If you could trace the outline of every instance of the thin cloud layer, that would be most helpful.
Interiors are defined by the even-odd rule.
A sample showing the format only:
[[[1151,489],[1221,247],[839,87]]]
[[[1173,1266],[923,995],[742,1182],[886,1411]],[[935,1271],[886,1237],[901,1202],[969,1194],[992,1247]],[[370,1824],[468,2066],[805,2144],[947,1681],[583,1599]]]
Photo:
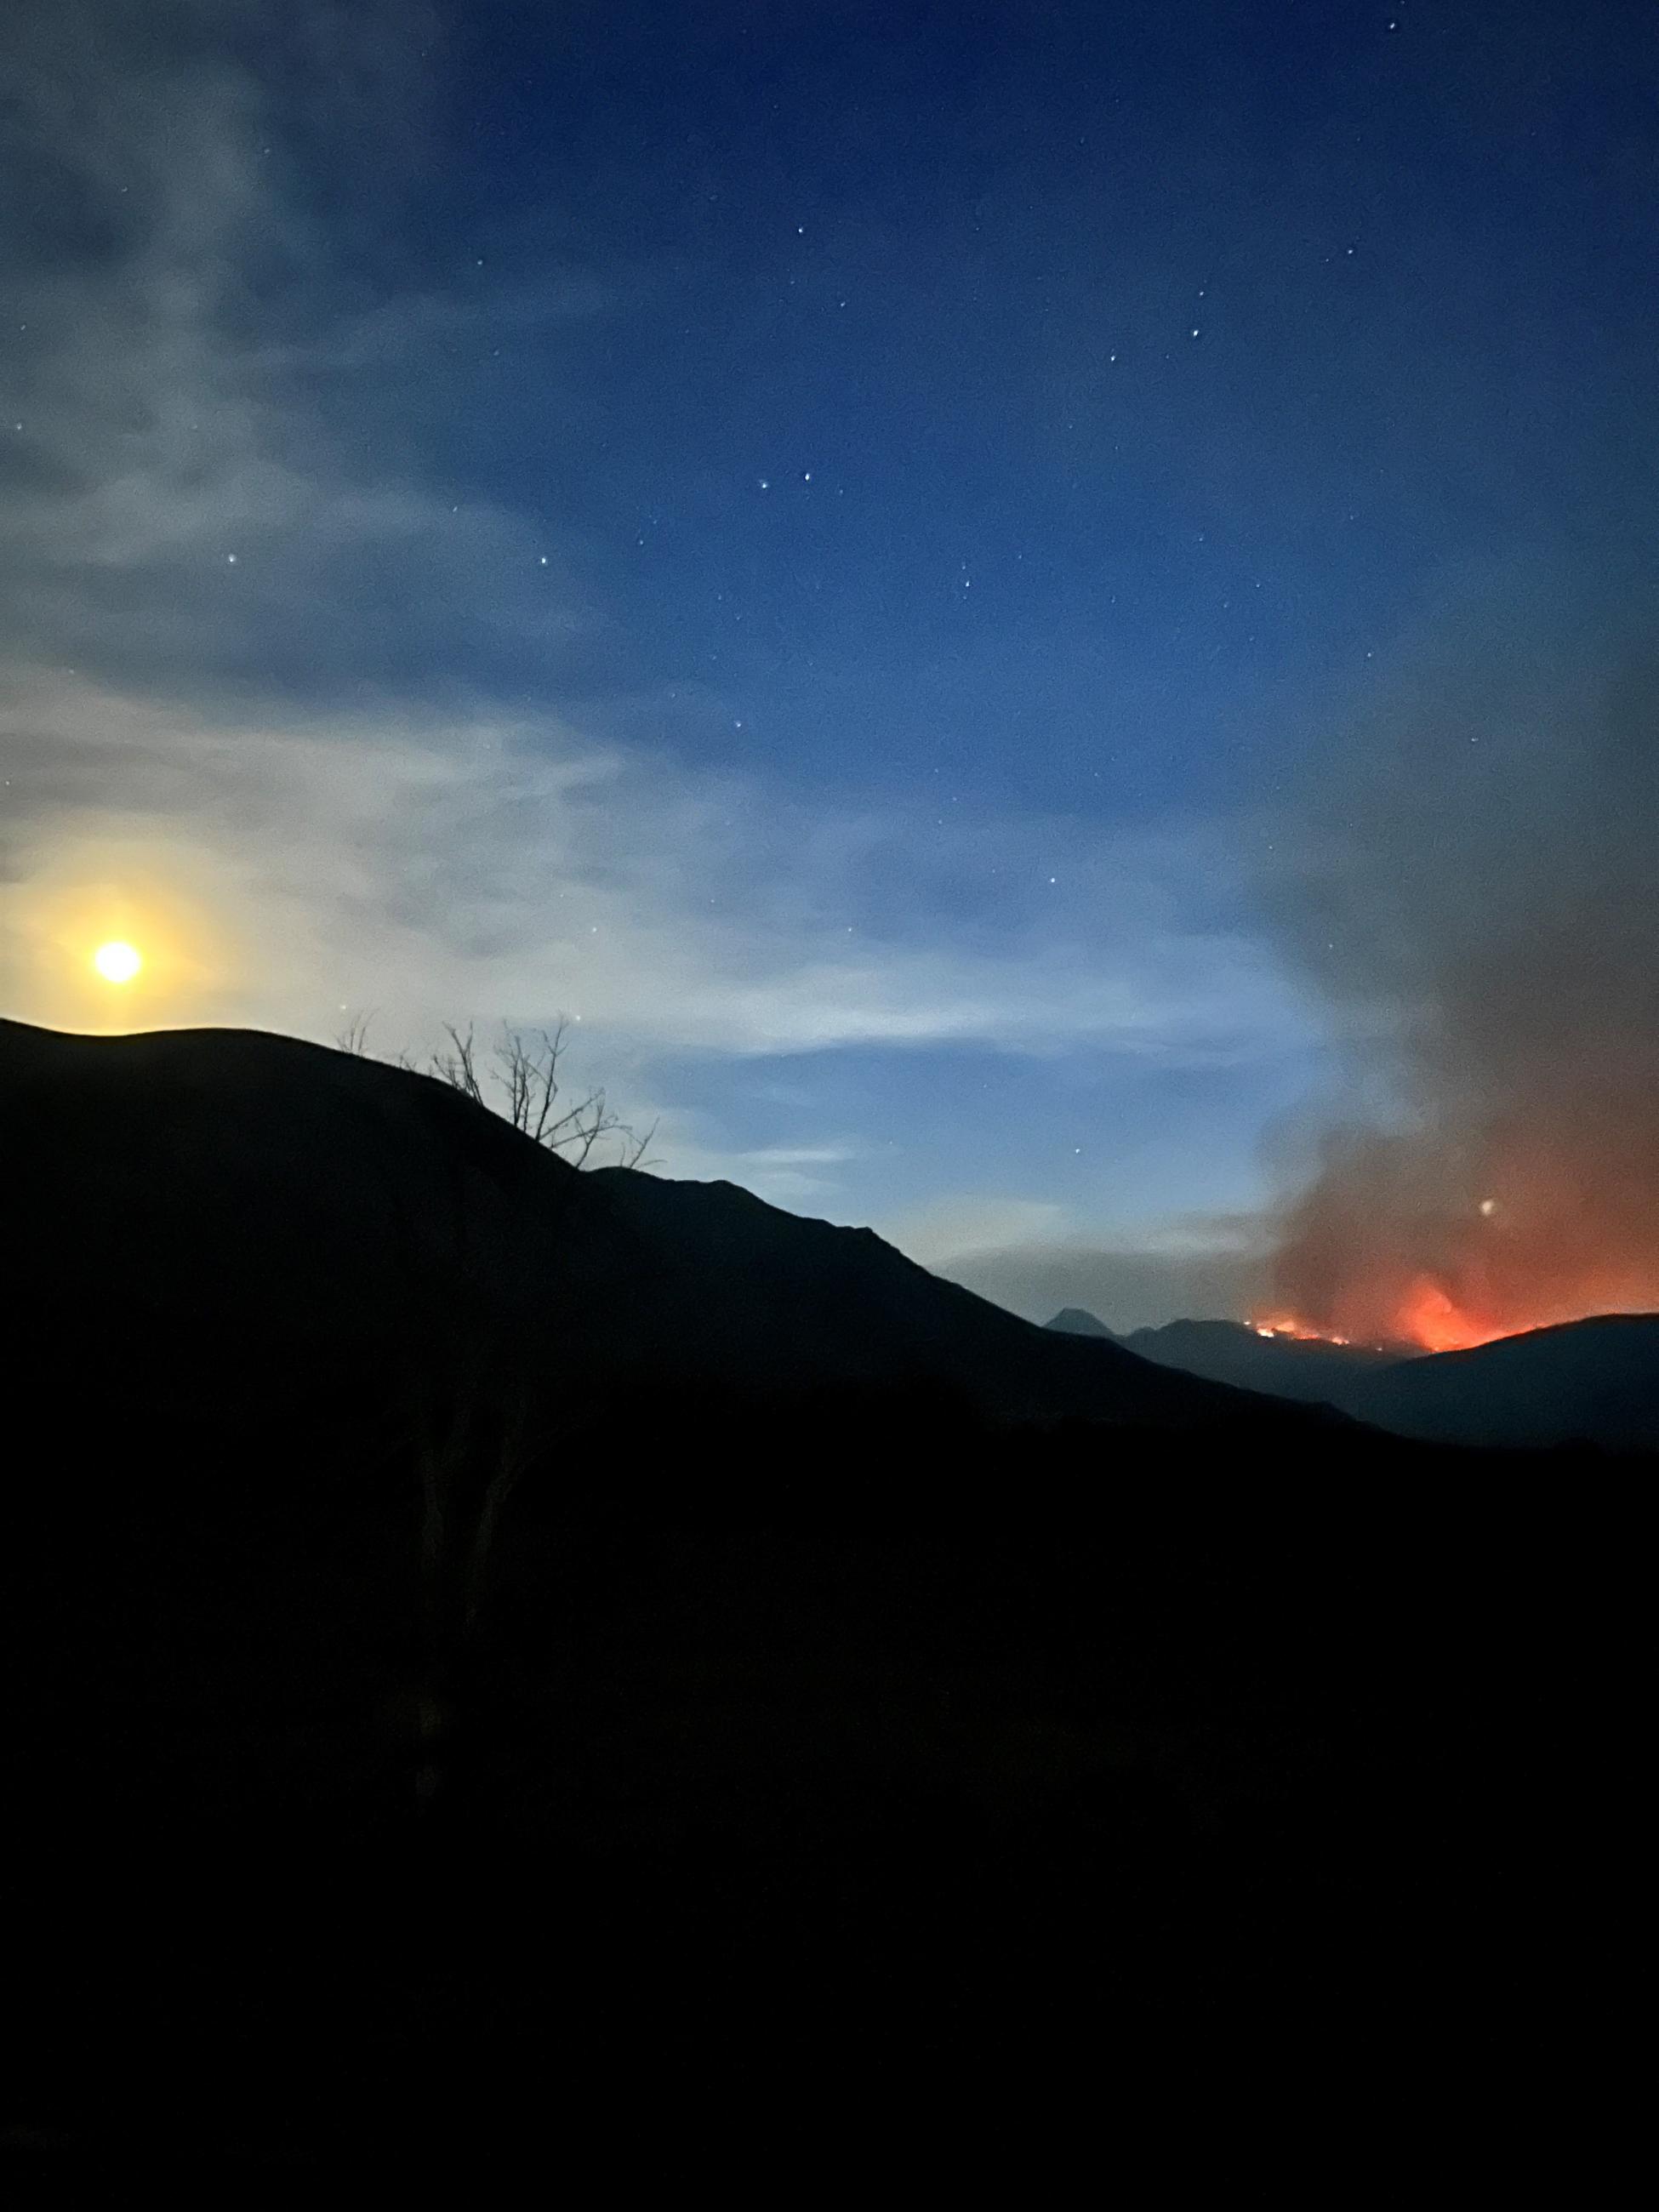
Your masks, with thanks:
[[[308,692],[441,675],[510,642],[528,667],[593,626],[557,527],[445,483],[421,464],[421,431],[455,408],[511,335],[596,313],[604,292],[587,271],[545,268],[531,285],[505,286],[477,271],[470,290],[440,292],[404,262],[394,240],[424,160],[442,158],[414,57],[432,32],[417,10],[301,3],[271,43],[254,8],[157,7],[140,24],[90,0],[68,0],[34,16],[10,60],[21,94],[0,136],[0,173],[9,205],[34,217],[12,225],[4,272],[17,320],[8,334],[0,431],[0,567],[15,652],[145,689],[217,685]]]
[[[46,676],[0,701],[0,733],[13,769],[3,908],[13,1006],[29,1019],[71,1020],[85,938],[143,928],[149,885],[192,885],[212,968],[157,977],[149,1017],[170,1022],[251,1020],[325,1034],[339,1008],[378,1006],[387,1041],[400,1042],[457,1012],[536,1022],[563,1012],[635,1048],[753,1054],[968,1042],[1039,1054],[1078,1045],[1195,1066],[1285,1048],[1298,1033],[1295,1006],[1245,938],[1177,926],[1193,854],[1166,838],[1078,855],[1079,894],[1035,877],[1032,824],[969,830],[952,865],[933,833],[927,851],[949,878],[1000,848],[1005,876],[1030,878],[1024,918],[981,942],[954,939],[942,916],[916,910],[909,852],[926,835],[917,823],[805,811],[750,786],[678,774],[659,760],[591,747],[557,726],[423,715],[408,709],[235,722]],[[889,887],[902,877],[911,894],[900,916]]]

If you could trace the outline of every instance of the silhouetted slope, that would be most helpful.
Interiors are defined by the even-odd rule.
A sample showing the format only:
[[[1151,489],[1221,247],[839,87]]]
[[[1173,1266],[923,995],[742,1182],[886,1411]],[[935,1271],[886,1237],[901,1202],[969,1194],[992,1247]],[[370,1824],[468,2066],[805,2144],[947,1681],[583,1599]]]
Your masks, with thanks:
[[[580,1192],[610,1249],[649,1251],[650,1272],[617,1292],[628,1299],[657,1356],[680,1371],[798,1389],[836,1382],[922,1382],[960,1394],[967,1403],[1006,1416],[1179,1423],[1266,1417],[1267,1402],[1179,1383],[1114,1346],[1054,1338],[962,1287],[934,1277],[865,1229],[850,1230],[787,1214],[733,1186],[659,1180],[618,1169],[586,1176]]]
[[[1265,1338],[1249,1326],[1229,1320],[1179,1320],[1163,1326],[1139,1329],[1120,1340],[1140,1356],[1188,1373],[1304,1402],[1343,1404],[1351,1388],[1375,1370],[1399,1360],[1400,1353],[1276,1335]]]
[[[678,1182],[615,1168],[581,1175],[433,1079],[289,1039],[256,1033],[199,1030],[97,1040],[0,1024],[0,1142],[17,1170],[8,1219],[14,1285],[27,1285],[12,1327],[14,1350],[143,1405],[234,1403],[295,1376],[368,1400],[467,1352],[562,1403],[636,1403],[641,1390],[708,1387],[755,1393],[926,1388],[981,1414],[1172,1425],[1272,1419],[1273,1398],[1331,1406],[1404,1434],[1473,1443],[1659,1443],[1659,1319],[1620,1316],[1532,1334],[1474,1352],[1398,1361],[1371,1351],[1261,1336],[1237,1322],[1180,1322],[1122,1339],[1054,1323],[1042,1330],[913,1264],[872,1234],[792,1216],[731,1185]]]
[[[1614,1450],[1659,1449],[1659,1315],[1614,1315],[1526,1333],[1476,1348],[1395,1364],[1345,1389],[1340,1401],[1355,1414],[1406,1436],[1482,1445],[1559,1445],[1588,1441]]]
[[[100,1331],[111,1354],[182,1394],[245,1389],[249,1368],[301,1358],[371,1379],[440,1340],[450,1353],[459,1326],[562,1401],[691,1382],[774,1392],[924,1385],[999,1416],[1174,1423],[1276,1418],[1273,1408],[1161,1369],[1109,1345],[1086,1345],[1043,1331],[916,1266],[871,1233],[791,1216],[730,1185],[678,1182],[617,1168],[580,1175],[445,1085],[422,1075],[266,1034],[204,1030],[92,1040],[6,1024],[0,1028],[0,1137],[10,1158],[29,1162],[12,1241],[47,1333]]]
[[[1525,1448],[1589,1442],[1613,1450],[1659,1449],[1659,1316],[1613,1315],[1524,1334],[1470,1351],[1428,1356],[1261,1334],[1236,1321],[1182,1321],[1134,1332],[1117,1341],[1144,1358],[1210,1380],[1306,1403],[1332,1405],[1353,1418],[1407,1437],[1447,1443]]]

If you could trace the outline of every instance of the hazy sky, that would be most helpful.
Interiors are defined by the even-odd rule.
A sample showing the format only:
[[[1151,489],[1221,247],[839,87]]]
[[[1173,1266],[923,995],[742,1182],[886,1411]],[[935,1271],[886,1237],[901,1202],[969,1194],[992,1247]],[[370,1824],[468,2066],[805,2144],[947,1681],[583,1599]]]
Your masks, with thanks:
[[[1310,770],[1376,738],[1377,702],[1428,624],[1644,546],[1653,516],[1656,24],[1630,4],[416,4],[55,0],[9,30],[0,394],[3,1011],[67,1028],[246,1022],[325,1038],[365,1012],[386,1050],[430,1039],[440,1019],[573,1020],[577,1070],[660,1128],[668,1172],[729,1176],[794,1209],[861,1223],[1037,1316],[1074,1302],[1124,1325],[1243,1298],[1277,1132],[1333,1079],[1347,1021],[1284,955],[1261,890]],[[119,997],[88,964],[104,938],[131,938],[148,965]]]

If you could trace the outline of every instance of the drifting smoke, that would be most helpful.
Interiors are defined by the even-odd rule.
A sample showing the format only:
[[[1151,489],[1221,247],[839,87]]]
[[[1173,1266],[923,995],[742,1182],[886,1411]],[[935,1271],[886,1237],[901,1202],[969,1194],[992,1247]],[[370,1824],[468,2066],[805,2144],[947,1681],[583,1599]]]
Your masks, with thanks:
[[[1333,750],[1294,842],[1294,876],[1274,884],[1273,905],[1297,960],[1330,1001],[1352,1045],[1355,1111],[1322,1136],[1313,1177],[1285,1209],[1273,1277],[1286,1320],[1354,1340],[1412,1340],[1441,1350],[1601,1311],[1659,1309],[1659,624],[1575,623],[1575,645],[1562,648],[1563,607],[1550,604],[1466,617],[1458,641],[1422,652],[1383,709]]]

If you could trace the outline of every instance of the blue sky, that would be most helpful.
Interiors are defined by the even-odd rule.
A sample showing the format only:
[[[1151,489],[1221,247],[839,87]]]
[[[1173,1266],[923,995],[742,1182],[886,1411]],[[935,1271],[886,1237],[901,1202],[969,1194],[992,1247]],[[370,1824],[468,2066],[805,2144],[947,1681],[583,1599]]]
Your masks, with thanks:
[[[1334,1079],[1346,1024],[1268,921],[1261,896],[1313,773],[1364,744],[1425,623],[1643,544],[1651,511],[1653,33],[1630,9],[1458,6],[116,6],[64,0],[21,34],[22,101],[5,134],[10,319],[0,368],[7,830],[0,903],[9,1011],[67,1026],[251,1021],[324,1037],[369,1008],[384,1048],[421,1046],[443,1018],[572,1022],[582,1073],[660,1129],[665,1172],[730,1175],[783,1204],[876,1227],[1023,1310],[1090,1302],[1123,1324],[1246,1297],[1278,1133]],[[155,955],[118,1010],[86,981],[84,939],[120,929]]]

